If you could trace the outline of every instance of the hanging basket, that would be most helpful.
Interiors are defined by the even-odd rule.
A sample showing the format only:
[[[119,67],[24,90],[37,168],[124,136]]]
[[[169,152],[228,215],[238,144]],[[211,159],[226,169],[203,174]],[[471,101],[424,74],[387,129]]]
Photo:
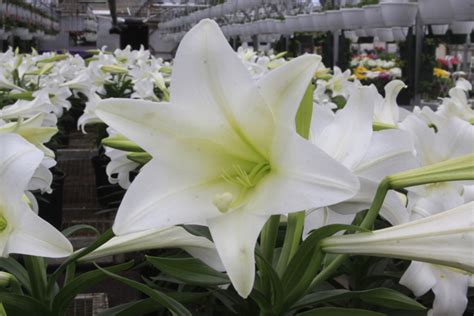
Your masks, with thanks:
[[[328,10],[330,11],[326,11],[327,23],[329,30],[334,31],[339,30],[344,28],[344,26],[341,11],[339,10]]]
[[[386,27],[393,27],[402,26],[407,27],[411,26],[415,24],[416,15],[418,10],[418,4],[409,2],[384,2],[380,4],[381,6],[382,16]]]
[[[364,27],[371,28],[380,28],[385,26],[384,21],[382,16],[381,7],[380,5],[369,5],[364,7],[363,6],[365,20]]]
[[[470,0],[450,0],[452,7],[454,15],[454,19],[457,21],[468,21],[473,19],[474,15],[474,3]]]
[[[344,28],[346,29],[353,30],[357,29],[363,26],[364,24],[365,17],[364,10],[359,8],[347,8],[345,9],[341,9],[342,19],[344,24]]]
[[[445,35],[449,27],[449,24],[443,24],[441,25],[431,25],[431,28],[433,35]]]
[[[450,1],[442,0],[418,0],[420,14],[424,24],[446,24],[451,23],[454,19],[454,13],[452,5]]]
[[[391,28],[377,28],[375,31],[378,39],[383,42],[392,42],[395,40],[394,37],[393,32]]]
[[[469,34],[471,33],[474,27],[474,21],[460,22],[457,21],[450,24],[450,28],[453,34],[458,34],[462,35]]]

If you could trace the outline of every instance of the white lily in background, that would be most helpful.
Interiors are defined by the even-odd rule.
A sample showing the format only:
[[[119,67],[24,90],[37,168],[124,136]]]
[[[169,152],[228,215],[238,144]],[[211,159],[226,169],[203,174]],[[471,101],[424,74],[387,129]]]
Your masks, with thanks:
[[[341,70],[338,66],[334,66],[332,78],[329,81],[325,82],[326,88],[332,91],[332,97],[342,96],[347,99],[351,92],[354,83],[348,80],[351,78],[351,73],[350,68],[343,72]]]
[[[79,117],[77,124],[78,129],[80,128],[84,134],[85,132],[86,134],[85,128],[87,124],[100,123],[102,123],[102,119],[98,118],[95,112],[98,103],[102,100],[98,94],[91,91],[88,95],[88,100],[85,107],[83,114]]]
[[[32,101],[24,100],[17,100],[14,104],[3,107],[0,111],[0,119],[7,120],[16,120],[20,117],[26,118],[30,118],[40,113],[44,114],[43,126],[55,127],[57,122],[57,118],[54,113],[55,107],[51,103],[48,98],[44,98],[44,95],[39,97],[35,97]]]
[[[358,181],[349,171],[326,154],[296,134],[294,122],[298,106],[320,60],[316,55],[302,56],[272,71],[256,82],[229,45],[216,23],[207,19],[201,21],[183,38],[177,52],[171,82],[170,104],[126,99],[104,100],[97,107],[96,114],[113,128],[137,144],[153,156],[129,188],[119,209],[113,227],[114,232],[119,235],[150,229],[157,229],[179,224],[203,221],[208,225],[219,255],[236,290],[243,297],[247,297],[253,288],[255,272],[254,248],[261,229],[270,216],[333,204],[353,196],[358,188]]]
[[[332,205],[322,210],[313,210],[308,213],[305,219],[305,235],[312,230],[325,225],[336,223],[350,224],[354,218],[356,213],[369,208],[379,184],[384,177],[394,173],[413,168],[418,165],[413,154],[414,146],[409,133],[399,130],[385,130],[373,133],[372,126],[372,120],[374,108],[378,93],[374,86],[360,86],[355,88],[349,98],[345,107],[334,114],[331,110],[321,107],[314,107],[310,137],[311,142],[352,171],[359,179],[361,185],[357,194],[353,197],[336,205]],[[396,192],[389,191],[380,214],[393,224],[400,224],[408,221],[408,212]]]
[[[468,91],[472,90],[472,86],[462,87],[462,84],[450,89],[449,94],[450,98],[444,98],[442,103],[439,107],[436,113],[442,117],[448,118],[451,117],[456,117],[464,120],[470,122],[474,121],[474,111],[468,101],[467,96]]]
[[[154,249],[181,248],[193,256],[201,260],[213,268],[220,271],[224,271],[224,268],[213,243],[207,238],[193,235],[180,226],[174,226],[169,228],[159,229],[152,229],[120,236],[116,236],[89,254],[81,258],[81,261],[91,261],[101,257],[130,252],[140,251]]]
[[[24,254],[47,257],[66,257],[72,253],[72,244],[58,231],[48,223],[36,215],[22,198],[31,177],[43,158],[43,153],[18,135],[8,133],[0,134],[0,252],[0,256],[5,257],[12,253]]]
[[[405,83],[400,80],[394,80],[386,84],[384,88],[385,92],[385,98],[379,95],[378,95],[374,111],[374,121],[377,122],[393,126],[397,126],[400,119],[400,108],[398,105],[396,100],[399,93],[402,89],[406,87]]]

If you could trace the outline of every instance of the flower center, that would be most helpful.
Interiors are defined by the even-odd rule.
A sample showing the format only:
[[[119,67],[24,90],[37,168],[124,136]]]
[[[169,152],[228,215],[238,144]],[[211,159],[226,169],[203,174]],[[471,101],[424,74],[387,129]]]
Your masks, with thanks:
[[[7,228],[8,224],[8,223],[5,217],[4,216],[0,214],[0,233],[4,231]]]
[[[238,185],[241,189],[237,198],[235,198],[233,194],[229,192],[220,193],[215,195],[212,202],[218,208],[220,212],[225,213],[230,209],[240,204],[249,190],[256,186],[261,179],[271,171],[271,165],[267,162],[263,162],[255,165],[249,172],[245,170],[239,165],[236,164],[232,166],[231,172],[224,170],[222,173],[222,177],[227,183]]]

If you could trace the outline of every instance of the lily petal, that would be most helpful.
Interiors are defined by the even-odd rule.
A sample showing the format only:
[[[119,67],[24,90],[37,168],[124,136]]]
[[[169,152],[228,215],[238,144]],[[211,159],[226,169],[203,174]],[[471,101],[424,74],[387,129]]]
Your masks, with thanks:
[[[43,153],[37,149],[31,144],[26,141],[20,136],[15,134],[6,133],[4,134],[0,134],[0,177],[2,181],[0,181],[0,201],[8,201],[6,200],[16,201],[20,199],[30,180],[33,174],[43,159]]]
[[[281,124],[295,129],[295,119],[298,107],[305,92],[321,61],[321,57],[316,55],[304,55],[294,59],[287,63],[273,70],[260,79],[257,84],[262,95],[266,101],[271,106],[277,121]]]
[[[316,145],[322,149],[332,157],[350,169],[361,161],[367,151],[370,141],[372,133],[372,120],[374,105],[374,94],[377,93],[374,86],[367,87],[363,86],[354,89],[345,107],[337,113],[334,120],[320,135],[316,140]]]
[[[246,298],[252,290],[255,276],[255,266],[254,249],[259,233],[269,216],[256,216],[241,210],[237,210],[223,216],[209,220],[208,225],[216,247],[226,269],[228,275],[234,287],[241,297]]]

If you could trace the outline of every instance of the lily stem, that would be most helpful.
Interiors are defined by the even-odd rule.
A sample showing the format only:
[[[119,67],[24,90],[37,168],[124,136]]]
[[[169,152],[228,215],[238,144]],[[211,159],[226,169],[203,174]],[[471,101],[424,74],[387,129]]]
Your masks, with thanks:
[[[371,229],[377,217],[382,206],[387,193],[391,186],[389,177],[385,177],[379,185],[376,194],[372,203],[369,209],[360,226],[362,228],[367,229]],[[309,287],[309,291],[313,290],[323,282],[333,275],[333,274],[345,261],[350,255],[344,254],[340,254],[333,259],[329,265],[328,265],[314,278]]]
[[[44,259],[40,257],[32,256],[25,255],[24,258],[25,266],[29,276],[31,286],[32,296],[37,299],[41,302],[45,302],[46,284],[46,268],[45,264]]]
[[[277,238],[279,225],[280,221],[280,215],[272,215],[265,225],[261,233],[260,238],[260,242],[262,255],[271,265],[273,262],[273,254]]]
[[[301,212],[292,213],[288,215],[288,219],[284,242],[279,260],[277,264],[276,270],[279,275],[282,276],[289,262],[296,252],[300,243],[302,235],[304,224],[305,215],[305,211],[299,211]]]

